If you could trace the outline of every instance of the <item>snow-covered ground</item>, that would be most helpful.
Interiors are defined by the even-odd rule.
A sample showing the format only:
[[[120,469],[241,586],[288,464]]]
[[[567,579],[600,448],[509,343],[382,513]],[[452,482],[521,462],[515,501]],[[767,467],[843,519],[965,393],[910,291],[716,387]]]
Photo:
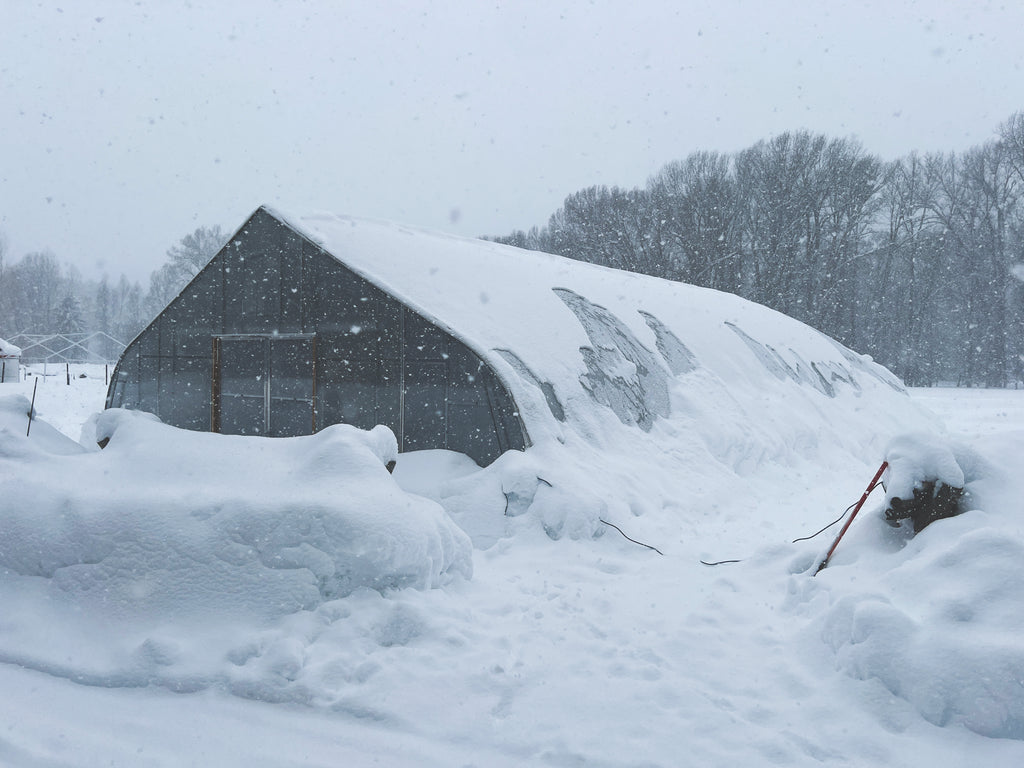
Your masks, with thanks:
[[[74,369],[70,386],[62,374],[38,384],[33,441],[22,440],[32,379],[0,389],[0,765],[456,766],[1023,765],[1024,755],[1024,391],[914,390],[911,396],[943,419],[970,486],[972,512],[935,523],[913,539],[880,521],[881,490],[872,496],[824,572],[810,575],[837,530],[793,544],[833,520],[861,495],[883,455],[858,457],[823,444],[737,475],[728,493],[707,493],[698,476],[680,478],[677,504],[619,520],[625,533],[662,553],[631,542],[609,527],[604,536],[552,540],[538,520],[503,515],[515,489],[493,488],[490,474],[443,452],[402,456],[392,482],[383,465],[391,449],[384,435],[343,430],[274,442],[273,461],[261,465],[253,441],[178,432],[124,413],[90,419],[104,401],[103,369]],[[103,453],[91,447],[98,433],[112,438]],[[706,567],[699,560],[742,560]]]

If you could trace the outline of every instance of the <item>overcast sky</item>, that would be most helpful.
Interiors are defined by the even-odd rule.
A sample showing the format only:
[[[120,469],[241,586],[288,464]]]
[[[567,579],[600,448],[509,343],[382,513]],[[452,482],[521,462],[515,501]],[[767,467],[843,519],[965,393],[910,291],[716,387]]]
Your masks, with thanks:
[[[485,1],[241,0],[115,2],[0,0],[0,230],[8,245],[8,261],[45,247],[89,277],[126,275],[145,282],[173,244],[197,226],[216,224],[233,231],[261,203],[295,213],[324,210],[392,220],[465,235],[500,234],[545,223],[567,195],[591,184],[640,186],[665,163],[699,150],[736,151],[789,129],[857,137],[868,151],[890,160],[912,151],[963,150],[992,138],[999,123],[1024,107],[1024,2],[948,1],[812,2],[641,0],[629,2]]]

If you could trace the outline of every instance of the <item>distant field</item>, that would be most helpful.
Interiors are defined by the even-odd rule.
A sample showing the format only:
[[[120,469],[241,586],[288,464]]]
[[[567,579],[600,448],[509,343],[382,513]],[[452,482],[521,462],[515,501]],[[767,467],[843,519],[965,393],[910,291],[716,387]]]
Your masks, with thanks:
[[[921,388],[913,388],[909,391],[914,399],[938,415],[946,425],[949,432],[954,434],[985,435],[1001,432],[1024,429],[1024,389]]]

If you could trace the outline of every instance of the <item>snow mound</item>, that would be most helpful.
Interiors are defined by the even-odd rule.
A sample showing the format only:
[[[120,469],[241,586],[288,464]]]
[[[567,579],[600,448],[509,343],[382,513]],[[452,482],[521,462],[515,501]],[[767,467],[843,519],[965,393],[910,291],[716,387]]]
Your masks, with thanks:
[[[834,653],[838,668],[857,680],[878,680],[890,694],[909,703],[924,719],[937,726],[960,725],[984,736],[1024,740],[1024,647],[1019,640],[1024,629],[1024,514],[1006,476],[993,469],[1012,455],[1024,455],[1024,432],[990,442],[991,456],[912,437],[894,443],[894,484],[912,488],[912,478],[930,475],[946,482],[962,481],[973,509],[956,517],[937,520],[911,539],[908,531],[886,532],[881,519],[869,517],[856,536],[842,545],[861,551],[850,567],[832,566],[818,577],[834,594],[822,622],[822,637]]]
[[[646,508],[639,491],[615,477],[599,476],[566,460],[564,453],[550,450],[550,446],[535,446],[526,452],[508,451],[487,467],[481,468],[464,455],[442,450],[426,451],[401,454],[396,471],[396,480],[403,489],[425,496],[439,503],[470,537],[477,548],[487,549],[503,538],[541,530],[552,540],[600,538],[606,531],[600,520],[614,514],[626,518]]]
[[[886,492],[886,502],[890,503],[893,498],[911,499],[916,484],[923,480],[939,481],[955,488],[963,488],[965,481],[964,471],[958,462],[953,448],[932,434],[908,434],[894,437],[886,450],[886,458],[888,465],[885,484]]]
[[[963,521],[937,521],[919,536],[931,539],[914,558],[886,574],[887,592],[845,596],[830,610],[824,636],[835,652],[839,667],[856,679],[877,679],[894,695],[909,701],[927,721],[939,726],[961,724],[983,736],[1024,739],[1024,650],[1019,639],[1024,626],[1020,595],[1024,594],[1024,542],[992,528],[975,528],[979,521],[966,514]],[[958,538],[948,536],[959,526]]]
[[[250,438],[191,432],[170,427],[136,412],[110,410],[95,420],[96,436],[110,439],[104,451],[62,455],[24,450],[24,437],[0,431],[0,496],[3,500],[0,578],[25,577],[44,580],[51,597],[119,617],[173,613],[178,615],[271,616],[307,609],[363,587],[383,592],[408,587],[426,590],[472,574],[471,541],[434,502],[402,492],[384,466],[397,454],[394,435],[383,426],[367,432],[344,425],[332,426],[313,436],[281,439]]]
[[[44,421],[39,419],[37,410],[29,429],[28,416],[32,407],[29,399],[22,394],[0,395],[0,455],[11,460],[17,455],[27,458],[48,454],[71,455],[83,453],[85,449]]]

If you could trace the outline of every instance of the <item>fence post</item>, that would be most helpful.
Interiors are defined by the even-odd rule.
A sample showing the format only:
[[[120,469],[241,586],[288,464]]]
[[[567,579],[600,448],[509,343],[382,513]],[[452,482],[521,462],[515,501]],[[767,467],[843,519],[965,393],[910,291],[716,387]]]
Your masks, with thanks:
[[[30,408],[28,415],[28,423],[26,433],[26,437],[30,437],[31,426],[34,414],[34,404],[36,397],[36,390],[38,383],[38,376],[34,382],[32,398]]]

